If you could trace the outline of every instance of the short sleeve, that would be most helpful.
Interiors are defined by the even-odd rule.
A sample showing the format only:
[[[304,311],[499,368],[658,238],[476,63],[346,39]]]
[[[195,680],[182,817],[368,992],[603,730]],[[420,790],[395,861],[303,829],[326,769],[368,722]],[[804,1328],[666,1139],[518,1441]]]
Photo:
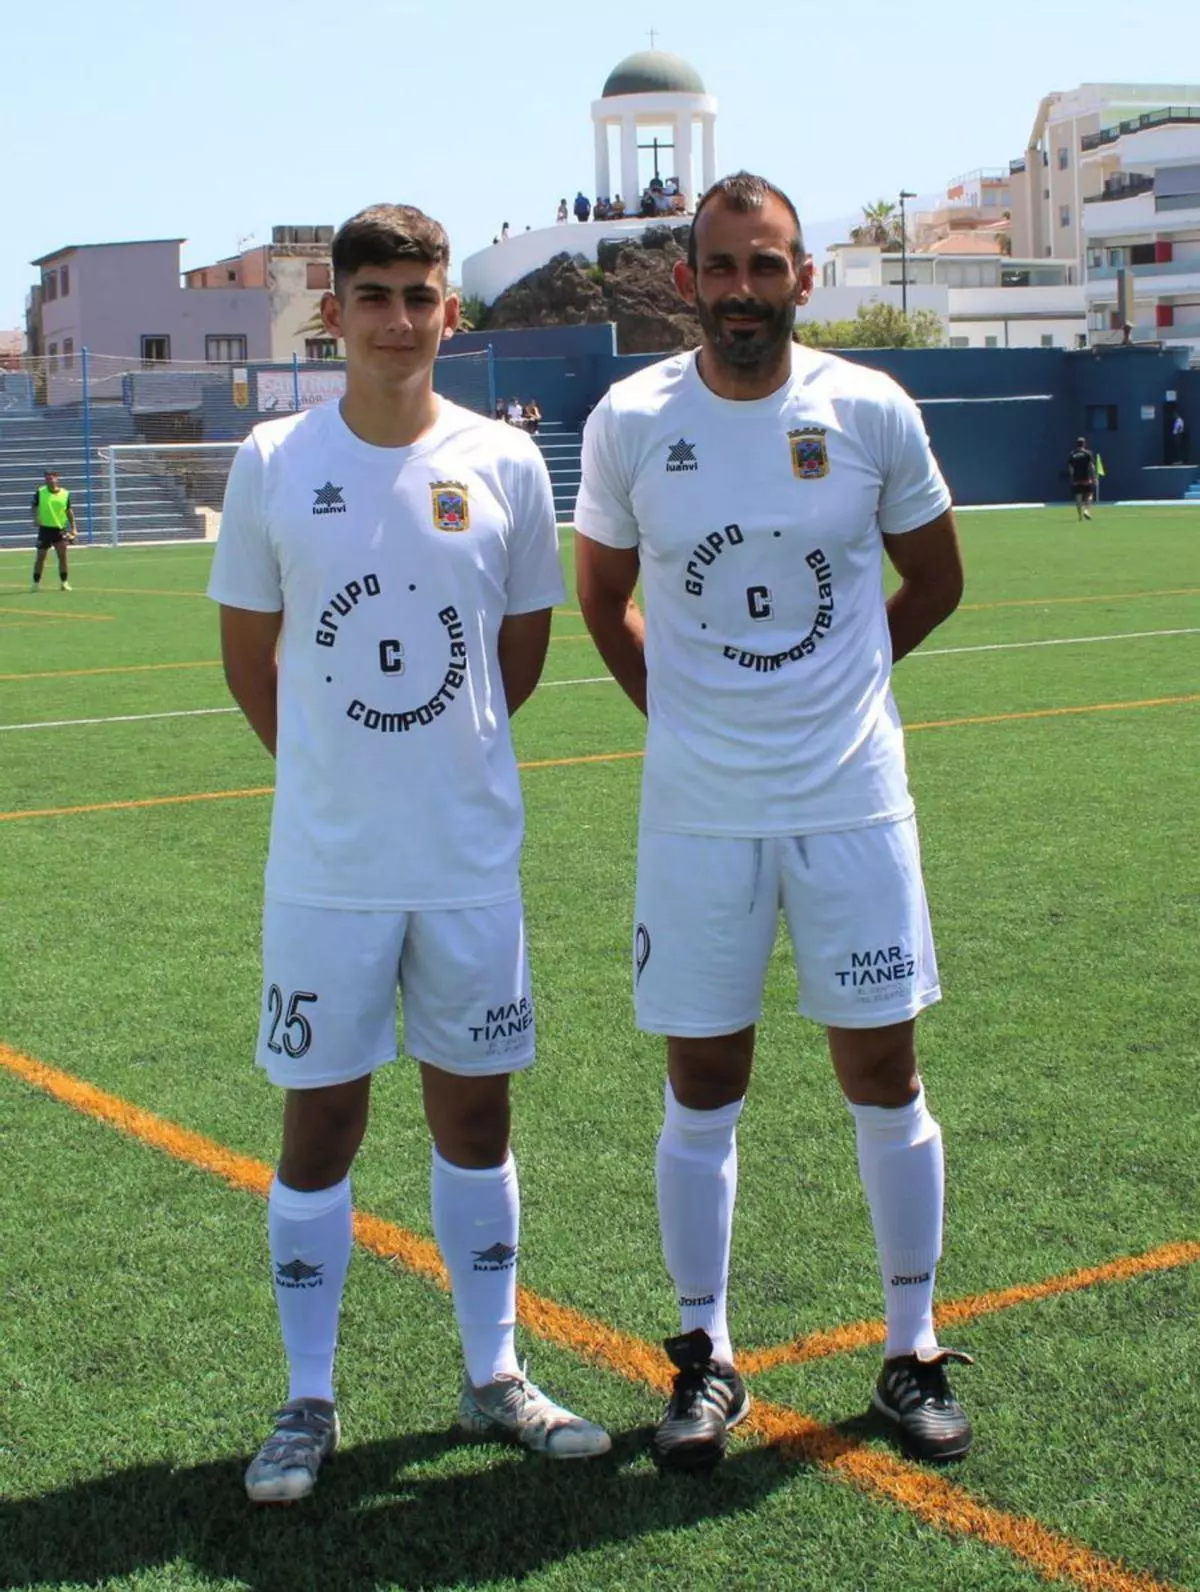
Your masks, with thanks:
[[[883,461],[884,479],[878,509],[880,529],[885,534],[901,534],[915,530],[933,521],[951,506],[951,496],[932,451],[919,408],[909,395],[895,387],[883,424]]]
[[[551,608],[565,600],[565,589],[559,555],[556,519],[551,482],[546,465],[536,445],[531,445],[527,455],[515,461],[516,476],[511,497],[513,522],[509,545],[509,561],[506,615],[517,615]]]
[[[269,535],[265,511],[265,463],[253,435],[240,446],[227,479],[219,535],[208,587],[208,596],[222,605],[255,611],[280,612],[284,607],[279,564]]]
[[[583,443],[582,476],[574,517],[576,529],[587,538],[614,548],[635,548],[639,540],[638,527],[632,504],[627,476],[620,458],[616,422],[609,395],[593,411],[585,426]]]

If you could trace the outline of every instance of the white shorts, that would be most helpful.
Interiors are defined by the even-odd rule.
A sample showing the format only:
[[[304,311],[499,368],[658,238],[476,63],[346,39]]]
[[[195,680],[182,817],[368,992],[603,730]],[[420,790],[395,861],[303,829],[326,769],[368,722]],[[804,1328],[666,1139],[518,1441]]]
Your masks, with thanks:
[[[514,897],[498,904],[460,909],[402,912],[341,910],[266,900],[263,918],[263,1004],[256,1059],[276,1084],[288,1088],[320,1088],[362,1077],[397,1056],[397,993],[402,994],[405,1052],[450,1073],[474,1076],[507,1073],[528,1067],[534,1058],[534,1020],[521,899]]]
[[[914,818],[850,830],[759,840],[641,830],[639,839],[634,971],[637,1024],[646,1031],[680,1037],[708,1037],[734,1033],[759,1021],[766,973],[782,908],[793,947],[799,985],[799,1012],[827,1026],[872,1029],[907,1020],[941,997]]]

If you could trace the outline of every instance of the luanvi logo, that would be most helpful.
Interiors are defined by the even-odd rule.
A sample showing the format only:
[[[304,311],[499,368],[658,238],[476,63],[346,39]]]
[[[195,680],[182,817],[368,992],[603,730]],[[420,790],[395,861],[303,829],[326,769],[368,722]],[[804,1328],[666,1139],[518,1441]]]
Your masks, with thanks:
[[[477,1272],[498,1272],[511,1269],[516,1262],[517,1248],[498,1241],[485,1250],[473,1251],[474,1257],[473,1269]]]
[[[297,1258],[287,1263],[277,1263],[275,1279],[278,1287],[289,1289],[323,1287],[322,1265],[312,1266]]]
[[[675,444],[669,445],[666,466],[666,473],[684,473],[698,471],[698,463],[695,453],[695,445],[687,442],[682,438]]]
[[[314,489],[315,502],[312,508],[312,515],[344,514],[348,511],[342,497],[343,489],[327,481],[324,486]]]

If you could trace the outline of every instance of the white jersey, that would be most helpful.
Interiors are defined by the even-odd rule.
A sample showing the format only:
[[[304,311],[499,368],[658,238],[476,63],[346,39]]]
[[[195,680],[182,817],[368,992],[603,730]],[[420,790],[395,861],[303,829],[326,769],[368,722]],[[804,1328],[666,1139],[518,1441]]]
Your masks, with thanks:
[[[208,595],[225,606],[284,614],[279,651],[277,774],[266,882],[269,897],[307,905],[404,910],[486,905],[516,893],[523,824],[521,794],[497,652],[497,636],[504,617],[553,607],[564,596],[549,475],[534,442],[526,435],[442,400],[435,426],[410,447],[381,449],[363,442],[346,427],[336,402],[257,427],[235,455]]]
[[[642,799],[642,824],[667,831],[758,837],[851,828],[911,814],[899,716],[890,689],[891,652],[882,585],[883,533],[900,534],[926,525],[949,507],[950,501],[915,403],[885,374],[796,345],[791,380],[765,400],[724,401],[702,383],[694,352],[666,359],[616,384],[587,421],[576,526],[584,536],[612,547],[639,549],[645,601],[648,725]]]

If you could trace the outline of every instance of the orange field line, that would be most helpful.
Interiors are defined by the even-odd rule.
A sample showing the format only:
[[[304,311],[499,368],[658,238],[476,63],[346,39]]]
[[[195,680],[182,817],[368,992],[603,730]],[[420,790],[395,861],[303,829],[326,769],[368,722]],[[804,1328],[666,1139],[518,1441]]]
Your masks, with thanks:
[[[1200,701],[1200,692],[1175,696],[1126,702],[1063,707],[933,721],[907,725],[910,732],[1115,711],[1142,709]],[[75,815],[196,802],[237,799],[271,794],[273,787],[256,787],[244,790],[212,791],[42,809],[29,809],[0,812],[0,822]],[[523,770],[612,762],[643,758],[644,752],[640,749],[527,761],[517,765]]]
[[[744,1426],[767,1442],[826,1470],[868,1494],[892,1501],[947,1535],[975,1538],[1009,1553],[1049,1579],[1069,1580],[1089,1592],[1162,1592],[1169,1584],[1127,1567],[1041,1525],[1037,1520],[982,1504],[954,1482],[786,1408],[758,1400]],[[266,1196],[273,1174],[270,1167],[0,1043],[0,1065],[51,1097],[185,1163],[217,1176],[237,1190]],[[520,1287],[517,1304],[523,1325],[531,1332],[633,1382],[665,1395],[671,1384],[671,1369],[657,1347]],[[447,1275],[435,1244],[382,1218],[359,1212],[354,1217],[354,1238],[365,1249],[445,1288]]]
[[[104,666],[76,669],[30,672],[0,674],[0,682],[50,679],[172,670],[221,667],[221,659],[199,661],[146,663],[117,666]]]
[[[64,612],[49,612],[42,610],[36,610],[30,607],[0,606],[0,613],[17,615],[28,621],[57,622],[63,621],[82,622],[111,622],[114,616],[105,614],[83,614]]]
[[[961,1325],[990,1314],[1099,1285],[1131,1280],[1154,1272],[1179,1268],[1200,1262],[1200,1241],[1181,1241],[1163,1245],[1139,1255],[1128,1256],[1030,1284],[1023,1284],[945,1302],[935,1308],[937,1327]],[[878,1319],[811,1333],[782,1345],[739,1353],[739,1366],[746,1375],[880,1345],[886,1342],[885,1324]]]
[[[1034,607],[1117,601],[1200,594],[1200,588],[1177,588],[1149,591],[1001,600],[981,603],[962,603],[956,611],[981,611],[1015,607]]]

